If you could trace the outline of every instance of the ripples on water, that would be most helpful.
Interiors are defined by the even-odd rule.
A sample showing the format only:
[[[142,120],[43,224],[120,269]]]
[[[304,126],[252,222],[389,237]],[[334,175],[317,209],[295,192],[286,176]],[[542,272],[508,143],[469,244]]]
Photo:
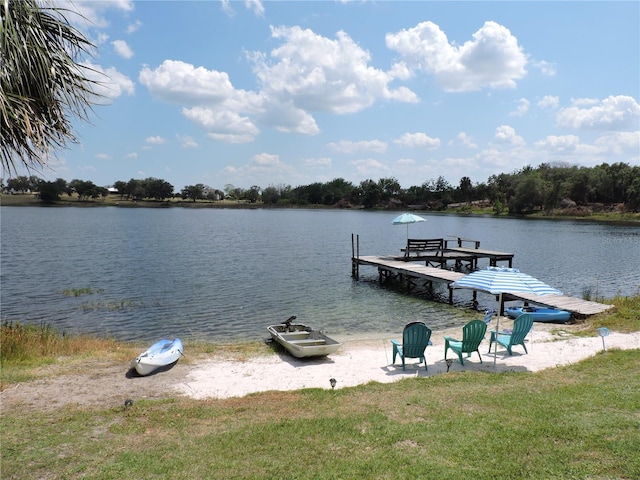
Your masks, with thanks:
[[[360,281],[351,281],[351,234],[360,235],[360,255],[398,254],[406,238],[406,227],[391,226],[394,213],[353,211],[196,209],[2,207],[1,296],[3,321],[48,322],[65,330],[111,336],[125,340],[154,340],[162,336],[219,341],[255,340],[266,337],[266,325],[297,315],[299,320],[338,335],[364,335],[380,332],[399,332],[408,321],[422,319],[435,330],[468,322],[461,309],[378,285],[376,268],[362,267]],[[640,228],[590,223],[427,215],[427,222],[409,226],[410,237],[437,238],[455,235],[480,240],[483,248],[515,253],[514,266],[574,296],[581,297],[586,290],[604,297],[639,293]],[[456,291],[454,298],[458,304],[470,304],[471,292]],[[63,294],[63,290],[89,289],[94,293],[76,297]],[[493,297],[480,295],[481,306],[495,307]],[[436,292],[447,299],[445,287]]]

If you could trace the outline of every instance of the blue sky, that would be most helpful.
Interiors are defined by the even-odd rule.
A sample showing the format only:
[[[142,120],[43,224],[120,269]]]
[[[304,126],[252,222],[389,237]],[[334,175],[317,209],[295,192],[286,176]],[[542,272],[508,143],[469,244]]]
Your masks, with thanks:
[[[86,62],[104,74],[103,105],[95,107],[90,123],[76,123],[79,142],[50,160],[51,168],[41,172],[46,178],[83,179],[107,187],[116,181],[154,177],[169,181],[177,191],[196,182],[221,189],[229,184],[242,188],[308,184],[341,178],[359,185],[362,180],[395,177],[404,189],[442,176],[456,187],[463,175],[484,183],[492,175],[546,163],[586,166],[619,162],[640,165],[640,2],[578,2],[224,1],[140,1],[70,2],[90,22],[77,24],[97,46],[95,57]]]

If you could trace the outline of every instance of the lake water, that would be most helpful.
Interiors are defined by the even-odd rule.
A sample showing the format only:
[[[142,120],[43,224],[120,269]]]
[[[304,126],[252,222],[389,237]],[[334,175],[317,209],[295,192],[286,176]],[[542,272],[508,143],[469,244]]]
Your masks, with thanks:
[[[51,324],[67,332],[96,334],[126,340],[154,341],[159,337],[176,337],[223,342],[266,338],[266,326],[297,314],[298,320],[341,336],[380,332],[398,332],[406,322],[422,319],[435,330],[460,325],[468,321],[460,307],[469,304],[472,292],[459,290],[454,293],[455,307],[378,285],[376,268],[362,266],[360,282],[351,279],[351,235],[359,235],[361,255],[399,254],[407,235],[406,227],[390,225],[397,213],[329,210],[142,208],[75,208],[1,207],[1,316],[3,321]],[[582,297],[586,290],[597,296],[634,295],[640,292],[640,227],[571,221],[529,220],[425,214],[427,221],[409,226],[411,238],[446,238],[450,235],[481,240],[481,248],[515,253],[513,266],[573,296]],[[478,297],[483,307],[496,307],[493,296]],[[436,292],[446,299],[446,286]]]

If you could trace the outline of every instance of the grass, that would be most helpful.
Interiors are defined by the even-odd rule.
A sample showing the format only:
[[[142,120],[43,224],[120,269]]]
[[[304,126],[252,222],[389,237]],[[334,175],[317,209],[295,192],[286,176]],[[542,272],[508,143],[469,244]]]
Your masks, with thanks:
[[[191,479],[285,479],[498,478],[637,478],[640,474],[640,395],[640,351],[606,351],[585,362],[538,373],[457,373],[425,378],[411,378],[392,384],[373,384],[334,391],[313,389],[290,392],[266,392],[239,399],[200,401],[183,399],[137,402],[130,408],[120,407],[104,410],[70,408],[44,413],[3,413],[0,423],[2,430],[3,479],[40,478],[148,479],[169,477]]]
[[[42,367],[56,363],[66,365],[71,369],[79,363],[89,358],[101,358],[115,361],[130,358],[132,351],[131,347],[111,339],[104,339],[91,336],[79,335],[67,335],[58,331],[50,325],[46,324],[34,325],[26,325],[18,323],[4,322],[0,328],[0,390],[4,390],[9,385],[38,378]]]
[[[578,328],[572,330],[572,334],[583,336],[588,336],[593,335],[596,329],[600,327],[605,327],[610,330],[625,333],[640,331],[640,295],[630,297],[618,296],[610,300],[599,300],[603,303],[613,304],[615,308],[596,316],[588,318],[578,324]]]
[[[162,401],[136,401],[133,406],[102,409],[77,406],[42,412],[5,411],[0,418],[3,479],[41,478],[150,479],[168,477],[190,479],[346,479],[439,478],[443,479],[538,478],[640,478],[640,350],[619,351],[612,348],[578,364],[532,373],[457,372],[431,377],[409,378],[390,384],[376,383],[338,390],[310,389],[288,392],[267,392],[234,399],[197,401],[181,397]],[[616,311],[587,320],[578,327],[592,332],[601,325],[617,331],[640,331],[640,297],[614,299]],[[37,347],[54,333],[44,326],[19,328],[29,330],[30,355],[51,359],[63,353],[74,356],[86,354]],[[264,345],[237,345],[231,355],[250,357],[269,351]],[[21,364],[26,369],[38,359],[25,363],[13,357],[4,359],[5,337],[13,326],[2,325],[3,367]],[[82,338],[90,353],[110,348],[109,342],[99,347]],[[212,352],[221,347],[202,344],[196,347],[197,352]]]

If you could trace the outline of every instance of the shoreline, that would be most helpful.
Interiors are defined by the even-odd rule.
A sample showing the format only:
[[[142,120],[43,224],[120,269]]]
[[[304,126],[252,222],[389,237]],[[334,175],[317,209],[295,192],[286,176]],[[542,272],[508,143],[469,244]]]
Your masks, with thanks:
[[[251,394],[270,391],[289,391],[310,388],[331,389],[329,379],[336,378],[336,389],[366,384],[370,382],[389,383],[412,377],[427,378],[443,374],[457,374],[464,372],[500,373],[505,372],[533,372],[575,363],[597,354],[603,350],[602,340],[595,331],[587,337],[573,335],[571,325],[547,324],[534,324],[534,328],[527,338],[528,355],[520,346],[514,348],[511,357],[502,346],[495,355],[494,350],[487,354],[489,332],[480,346],[482,364],[475,353],[461,365],[456,355],[449,351],[448,358],[454,359],[448,373],[444,355],[444,335],[450,335],[460,339],[461,327],[432,332],[432,344],[426,351],[427,369],[415,359],[408,359],[403,372],[400,359],[391,365],[392,349],[390,339],[402,339],[401,333],[383,335],[377,334],[344,340],[343,346],[334,355],[313,359],[299,360],[278,349],[272,354],[237,354],[220,352],[213,354],[190,354],[187,343],[184,358],[171,368],[145,377],[130,375],[129,362],[107,363],[92,358],[78,368],[79,373],[55,375],[55,366],[46,368],[51,370],[52,376],[11,386],[0,394],[4,411],[47,410],[71,406],[107,408],[122,406],[125,401],[156,400],[179,397],[197,400],[218,400],[243,397]],[[605,340],[606,349],[640,349],[640,332],[626,333],[612,332]],[[507,319],[501,326],[509,327]],[[495,320],[488,329],[495,328]]]
[[[202,208],[225,209],[271,209],[294,210],[344,210],[365,211],[364,207],[356,206],[347,208],[313,204],[314,205],[275,205],[260,203],[247,203],[243,201],[194,202],[185,200],[173,201],[169,200],[163,201],[143,200],[137,201],[117,199],[110,199],[106,201],[85,201],[62,199],[50,204],[46,204],[35,199],[30,194],[0,194],[0,206],[15,207],[45,207],[49,208],[62,207],[77,207],[82,208],[105,207],[134,208]],[[510,215],[504,213],[499,215],[485,210],[455,210],[451,209],[442,211],[406,208],[390,209],[374,208],[369,211],[378,211],[382,210],[390,212],[412,211],[426,213],[430,215],[477,216],[490,216],[498,218],[513,219],[547,220],[566,221],[587,221],[607,224],[612,223],[634,226],[640,223],[640,213],[613,213],[589,212],[584,215],[566,214],[561,213],[549,214]],[[14,198],[19,196],[28,198]]]

